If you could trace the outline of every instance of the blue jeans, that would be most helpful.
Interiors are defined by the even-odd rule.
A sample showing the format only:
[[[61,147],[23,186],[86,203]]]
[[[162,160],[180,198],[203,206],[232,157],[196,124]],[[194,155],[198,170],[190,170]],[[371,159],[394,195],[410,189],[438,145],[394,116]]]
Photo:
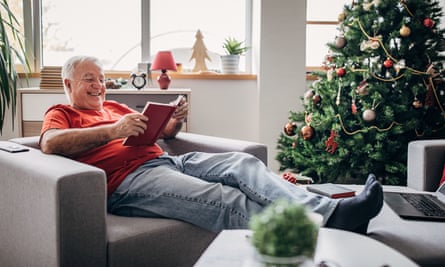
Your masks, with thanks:
[[[309,209],[322,215],[324,224],[337,206],[337,201],[311,193],[290,183],[271,171],[258,159],[249,154],[240,152],[214,153],[191,152],[180,156],[172,156],[165,154],[153,160],[147,161],[127,177],[119,186],[108,199],[108,212],[115,214],[125,216],[156,217],[172,218],[188,222],[217,233],[223,229],[237,229],[248,228],[249,217],[254,214],[259,212],[267,205],[281,198],[300,203]]]

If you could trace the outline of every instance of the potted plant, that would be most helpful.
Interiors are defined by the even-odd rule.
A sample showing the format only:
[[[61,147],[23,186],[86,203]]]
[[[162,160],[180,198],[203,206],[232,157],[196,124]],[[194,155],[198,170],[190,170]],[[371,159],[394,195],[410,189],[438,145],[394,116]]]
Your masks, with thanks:
[[[288,202],[284,200],[280,200],[264,209],[262,212],[253,216],[250,222],[250,227],[253,233],[251,241],[253,245],[258,253],[259,260],[266,266],[270,267],[275,266],[304,266],[311,263],[315,251],[319,226],[302,205]]]
[[[238,73],[239,71],[239,62],[240,56],[244,54],[249,48],[249,47],[243,45],[244,43],[243,41],[239,41],[236,39],[232,37],[227,37],[223,43],[223,47],[226,53],[226,55],[222,55],[221,57],[222,67],[222,72],[224,73],[231,74]]]
[[[10,108],[12,112],[12,117],[14,120],[16,109],[16,95],[18,75],[15,69],[15,63],[19,62],[24,65],[27,70],[29,70],[29,64],[27,58],[26,60],[24,45],[22,39],[23,38],[19,31],[19,23],[8,4],[8,0],[0,0],[0,51],[1,49],[0,58],[0,135],[3,129],[4,120],[7,110]],[[12,43],[13,41],[17,42],[19,48],[17,50]]]

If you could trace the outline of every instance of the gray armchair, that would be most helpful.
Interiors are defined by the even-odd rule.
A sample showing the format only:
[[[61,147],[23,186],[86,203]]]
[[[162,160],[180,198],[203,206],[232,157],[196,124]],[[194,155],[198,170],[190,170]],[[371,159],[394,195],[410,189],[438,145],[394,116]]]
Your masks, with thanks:
[[[413,260],[423,267],[434,267],[445,266],[445,223],[441,222],[426,222],[410,220],[404,220],[400,218],[385,204],[381,212],[375,219],[371,220],[368,230],[368,235],[392,247]],[[423,191],[434,191],[438,188],[445,160],[445,139],[440,140],[424,140],[410,142],[408,148],[408,161],[407,184],[408,188]],[[385,190],[391,191],[391,187],[385,187]]]
[[[38,148],[38,136],[10,140],[30,147],[30,152],[12,153],[0,151],[0,241],[0,266],[120,266],[192,266],[216,235],[203,229],[187,223],[171,219],[131,218],[108,214],[106,210],[106,181],[104,172],[100,169],[59,156],[44,154]],[[265,145],[251,142],[186,133],[180,133],[176,138],[158,142],[168,153],[175,154],[191,151],[221,152],[230,151],[242,151],[250,153],[267,163],[267,149]]]
[[[445,162],[445,139],[438,140],[424,140],[411,142],[408,147],[408,170],[407,183],[408,187],[423,191],[427,191],[434,192],[439,186],[439,184]]]

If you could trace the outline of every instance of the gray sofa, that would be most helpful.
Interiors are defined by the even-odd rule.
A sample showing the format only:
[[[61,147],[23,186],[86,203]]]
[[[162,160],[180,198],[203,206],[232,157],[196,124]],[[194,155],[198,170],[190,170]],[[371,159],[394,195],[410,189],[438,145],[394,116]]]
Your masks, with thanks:
[[[380,214],[375,218],[371,222],[368,229],[368,235],[392,247],[413,260],[423,267],[441,267],[445,266],[445,222],[424,222],[401,219],[390,207],[385,204]],[[408,161],[407,186],[413,189],[432,192],[436,190],[442,175],[442,171],[445,161],[445,139],[443,140],[424,140],[411,142],[408,147]],[[384,190],[389,191],[393,191],[391,187],[384,186]]]
[[[104,172],[97,168],[59,156],[43,154],[38,148],[38,137],[27,137],[10,140],[30,147],[30,151],[19,153],[0,152],[0,266],[40,266],[44,267],[59,266],[123,266],[127,267],[138,266],[192,266],[216,235],[212,233],[187,223],[168,219],[130,218],[111,215],[106,213],[106,182]],[[192,151],[222,152],[229,151],[242,151],[250,153],[267,163],[267,149],[265,145],[244,141],[206,136],[188,133],[180,133],[176,138],[159,142],[162,147],[172,155]]]

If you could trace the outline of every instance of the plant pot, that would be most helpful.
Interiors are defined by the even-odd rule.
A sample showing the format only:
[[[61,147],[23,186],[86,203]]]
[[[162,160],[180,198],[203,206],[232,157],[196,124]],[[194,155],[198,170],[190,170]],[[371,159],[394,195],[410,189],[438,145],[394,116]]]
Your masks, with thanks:
[[[240,56],[238,55],[225,55],[221,56],[222,69],[222,73],[229,74],[235,74],[239,72],[239,66]]]
[[[257,258],[260,263],[265,267],[313,267],[313,261],[309,258],[305,256],[280,257],[257,254]]]

